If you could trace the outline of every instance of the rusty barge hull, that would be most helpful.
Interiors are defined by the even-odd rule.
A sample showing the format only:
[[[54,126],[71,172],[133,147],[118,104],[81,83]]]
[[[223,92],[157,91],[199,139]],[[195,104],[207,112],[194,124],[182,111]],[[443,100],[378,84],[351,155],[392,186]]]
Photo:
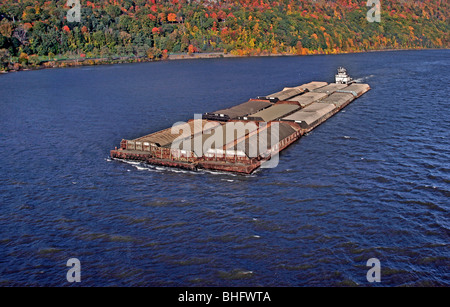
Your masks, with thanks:
[[[132,140],[122,139],[120,147],[110,151],[111,158],[118,159],[136,161],[153,165],[185,169],[194,171],[202,169],[207,170],[249,174],[273,159],[280,152],[289,146],[306,133],[312,130],[327,120],[370,89],[370,85],[357,83],[345,84],[318,82],[312,82],[295,87],[287,88],[273,94],[253,99],[231,108],[203,114],[201,118],[192,119],[185,123],[169,128]],[[244,127],[244,131],[240,134],[227,135],[226,131],[230,125],[234,127]],[[210,135],[216,137],[213,147],[208,147]],[[196,144],[200,144],[201,152],[193,150]]]
[[[199,170],[209,170],[227,172],[246,174],[250,174],[257,169],[264,163],[270,160],[276,154],[277,154],[300,138],[307,130],[299,130],[299,132],[294,133],[287,138],[277,143],[271,153],[266,156],[261,155],[257,157],[250,159],[241,158],[236,155],[231,156],[213,157],[178,157],[172,154],[168,153],[166,149],[152,151],[132,150],[127,150],[125,146],[111,151],[110,154],[111,158],[116,159],[141,162],[153,165],[177,168],[194,171]]]

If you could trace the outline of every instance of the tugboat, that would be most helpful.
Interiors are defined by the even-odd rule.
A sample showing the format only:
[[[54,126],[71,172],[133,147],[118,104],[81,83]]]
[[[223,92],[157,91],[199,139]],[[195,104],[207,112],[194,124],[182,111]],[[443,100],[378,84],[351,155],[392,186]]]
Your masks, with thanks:
[[[350,84],[356,82],[347,74],[347,70],[343,67],[339,67],[338,69],[338,73],[335,76],[335,83],[340,84]]]

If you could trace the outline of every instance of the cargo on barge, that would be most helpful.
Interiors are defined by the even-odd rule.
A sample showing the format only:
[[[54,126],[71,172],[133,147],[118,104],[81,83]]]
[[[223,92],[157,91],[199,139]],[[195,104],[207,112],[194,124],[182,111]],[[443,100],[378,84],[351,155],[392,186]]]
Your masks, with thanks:
[[[111,158],[138,161],[151,164],[192,170],[203,169],[249,174],[260,167],[274,167],[279,152],[338,112],[354,100],[370,90],[370,85],[357,83],[349,76],[344,68],[340,67],[333,83],[315,81],[295,87],[286,87],[282,90],[265,96],[260,96],[235,106],[197,116],[185,123],[179,123],[169,128],[131,140],[122,139],[120,147],[110,151]]]

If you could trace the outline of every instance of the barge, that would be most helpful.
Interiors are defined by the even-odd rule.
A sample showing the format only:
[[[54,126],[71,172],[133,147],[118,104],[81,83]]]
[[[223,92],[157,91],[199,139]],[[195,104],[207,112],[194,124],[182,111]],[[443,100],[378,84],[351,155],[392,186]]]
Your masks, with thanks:
[[[198,115],[186,122],[175,123],[172,127],[130,140],[122,139],[120,147],[110,151],[111,158],[138,161],[149,164],[195,170],[201,169],[249,174],[261,167],[275,167],[278,160],[278,153],[338,112],[354,100],[370,90],[370,85],[357,83],[349,76],[344,68],[340,67],[333,83],[315,81],[294,87],[288,87],[266,96],[260,96],[229,108]]]

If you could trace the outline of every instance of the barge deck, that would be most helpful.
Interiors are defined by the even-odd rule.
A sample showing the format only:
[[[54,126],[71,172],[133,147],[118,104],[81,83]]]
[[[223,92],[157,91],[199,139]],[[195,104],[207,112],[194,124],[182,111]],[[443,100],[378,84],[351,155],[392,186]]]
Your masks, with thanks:
[[[370,86],[366,84],[354,83],[343,68],[339,68],[335,83],[319,82],[315,81],[295,87],[287,87],[280,91],[266,96],[260,96],[236,106],[196,116],[187,122],[131,140],[122,139],[120,147],[110,151],[111,158],[138,161],[150,164],[191,170],[204,169],[249,174],[259,167],[275,167],[279,153],[306,133],[312,130],[345,107],[354,100],[370,90]]]

